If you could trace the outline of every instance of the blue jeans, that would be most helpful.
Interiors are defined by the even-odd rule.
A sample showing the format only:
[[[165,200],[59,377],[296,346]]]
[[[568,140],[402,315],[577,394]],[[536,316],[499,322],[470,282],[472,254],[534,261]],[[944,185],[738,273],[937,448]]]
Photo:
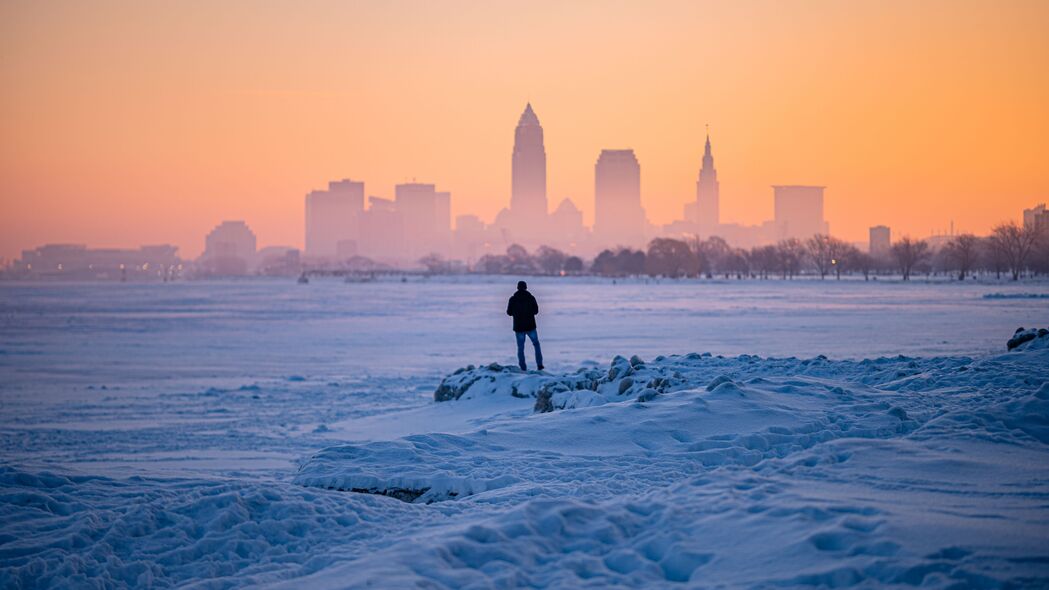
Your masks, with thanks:
[[[536,330],[532,330],[528,332],[515,332],[519,365],[522,371],[527,370],[525,355],[525,340],[526,336],[530,339],[534,347],[537,367],[543,368],[543,363],[541,350]]]

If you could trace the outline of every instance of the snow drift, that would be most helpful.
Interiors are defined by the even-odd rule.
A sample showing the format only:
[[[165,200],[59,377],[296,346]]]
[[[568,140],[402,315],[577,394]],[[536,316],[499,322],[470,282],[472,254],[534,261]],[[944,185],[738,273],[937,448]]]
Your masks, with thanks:
[[[857,361],[687,355],[643,359],[616,357],[607,370],[588,367],[566,374],[526,373],[498,366],[466,368],[443,380],[434,397],[468,405],[502,397],[533,407],[531,413],[494,417],[475,430],[461,434],[415,435],[392,441],[342,445],[322,451],[303,465],[295,480],[304,486],[390,494],[454,517],[447,523],[349,563],[320,571],[305,580],[313,587],[432,585],[436,587],[485,587],[672,586],[680,582],[748,586],[846,586],[864,584],[988,587],[1049,585],[1049,514],[1049,348],[1033,345],[1048,339],[1037,334],[1009,353],[982,358],[887,358]]]
[[[896,587],[1049,587],[1049,336],[1038,330],[1018,330],[1011,351],[989,356],[841,360],[686,354],[645,359],[617,357],[605,368],[590,363],[566,374],[529,373],[492,365],[465,368],[443,380],[434,396],[445,401],[414,409],[435,419],[427,430],[397,438],[333,445],[306,458],[292,480],[118,478],[64,474],[0,465],[0,585],[6,588],[79,587],[489,588],[494,587]],[[436,417],[450,413],[466,414],[468,427],[453,429]]]

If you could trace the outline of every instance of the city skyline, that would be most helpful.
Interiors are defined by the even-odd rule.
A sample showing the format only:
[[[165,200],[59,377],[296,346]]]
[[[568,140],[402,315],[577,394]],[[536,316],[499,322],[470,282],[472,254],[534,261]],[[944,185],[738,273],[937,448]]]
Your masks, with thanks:
[[[237,27],[243,42],[231,46],[221,23],[238,11],[223,6],[207,11],[155,6],[123,7],[136,17],[109,24],[105,9],[53,11],[38,5],[3,6],[4,46],[0,186],[1,256],[14,259],[21,250],[59,241],[125,247],[153,243],[175,243],[185,257],[202,253],[201,236],[223,219],[246,219],[264,243],[303,247],[302,194],[335,178],[363,179],[370,195],[393,199],[393,186],[417,177],[452,192],[452,218],[469,212],[490,223],[511,201],[508,116],[529,101],[543,116],[548,211],[570,197],[589,227],[594,222],[593,164],[601,148],[631,147],[642,164],[641,200],[650,220],[659,226],[681,218],[683,207],[695,199],[706,122],[715,136],[721,223],[756,224],[774,216],[769,186],[776,184],[828,185],[827,216],[836,236],[864,242],[870,225],[888,224],[896,235],[926,236],[939,227],[982,233],[1049,195],[1049,171],[1042,160],[1049,149],[1049,76],[1042,67],[1049,53],[1041,28],[1049,11],[1043,3],[930,3],[921,6],[819,3],[798,8],[670,4],[657,16],[634,6],[578,4],[555,13],[553,4],[537,3],[508,20],[509,5],[474,7],[448,19],[444,32],[425,26],[437,6],[331,7],[323,26],[353,34],[324,36],[272,7],[258,7]],[[545,35],[544,45],[521,51],[530,26]],[[515,73],[499,85],[489,84],[495,66]],[[381,19],[392,22],[378,39],[367,27]],[[478,43],[487,47],[484,56],[469,50]],[[411,39],[402,47],[382,39]]]

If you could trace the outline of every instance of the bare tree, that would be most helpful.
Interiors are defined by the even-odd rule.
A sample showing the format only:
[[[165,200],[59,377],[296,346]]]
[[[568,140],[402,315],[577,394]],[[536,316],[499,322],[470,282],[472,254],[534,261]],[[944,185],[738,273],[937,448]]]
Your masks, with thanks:
[[[958,280],[965,280],[966,276],[974,267],[978,258],[980,241],[977,237],[971,234],[961,234],[951,239],[945,246],[943,252],[945,260],[952,270],[959,270]]]
[[[717,236],[713,236],[701,242],[697,241],[695,251],[700,271],[710,279],[717,273],[725,271],[726,260],[730,257],[732,249],[723,238]]]
[[[537,266],[535,260],[527,251],[524,247],[518,244],[513,244],[507,247],[506,254],[509,265],[505,272],[512,274],[535,274],[537,270]]]
[[[783,279],[792,278],[799,272],[805,256],[805,248],[801,241],[795,238],[790,238],[785,240],[781,240],[776,247],[780,269]]]
[[[723,263],[727,278],[730,273],[735,273],[737,279],[742,279],[744,275],[748,274],[750,270],[750,263],[747,251],[742,249],[733,249]]]
[[[755,247],[749,252],[750,270],[756,273],[761,279],[769,279],[769,273],[778,267],[778,253],[776,247],[771,245],[765,245],[767,246]]]
[[[831,253],[833,237],[823,234],[816,234],[807,240],[805,243],[806,250],[808,255],[813,262],[822,281],[828,273],[832,264],[833,257]]]
[[[831,267],[835,274],[837,280],[840,280],[842,271],[846,269],[848,265],[849,258],[855,248],[842,240],[835,238],[830,238],[829,250]]]
[[[563,267],[564,271],[571,274],[578,274],[582,272],[584,268],[584,264],[581,258],[577,256],[568,256],[565,260]]]
[[[903,276],[903,280],[908,281],[912,271],[916,265],[926,258],[929,254],[929,246],[924,240],[912,240],[909,236],[905,236],[892,246],[892,253]]]
[[[865,281],[869,280],[871,271],[875,268],[876,262],[873,256],[854,247],[846,258],[849,268],[857,270],[863,273]]]
[[[558,274],[563,270],[564,265],[567,255],[560,250],[550,247],[544,245],[539,247],[534,256],[537,263],[540,268],[544,273],[553,275]]]
[[[1018,225],[1015,221],[1004,223],[995,227],[989,239],[993,249],[1002,254],[1014,281],[1018,280],[1020,275],[1026,268],[1027,261],[1038,241],[1039,233],[1035,228]]]
[[[605,249],[592,262],[591,269],[594,273],[606,276],[636,276],[642,274],[645,269],[645,255],[643,251],[620,247],[617,251]]]
[[[1042,230],[1039,239],[1032,254],[1031,267],[1034,272],[1042,274],[1049,274],[1049,231]]]
[[[450,266],[448,262],[438,253],[431,253],[419,259],[419,263],[426,267],[428,273],[433,274],[440,274],[449,272]]]
[[[649,244],[647,253],[645,257],[645,269],[650,276],[665,276],[671,278],[678,278],[682,276],[691,276],[697,273],[698,267],[696,255],[685,241],[668,238],[655,238]]]

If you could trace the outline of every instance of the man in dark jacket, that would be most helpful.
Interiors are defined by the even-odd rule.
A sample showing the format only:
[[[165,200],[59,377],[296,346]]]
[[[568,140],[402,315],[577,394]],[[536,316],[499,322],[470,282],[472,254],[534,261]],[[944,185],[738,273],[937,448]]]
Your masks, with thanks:
[[[525,356],[525,340],[526,336],[530,339],[534,347],[537,367],[540,371],[544,369],[540,344],[538,340],[535,316],[539,313],[537,301],[532,294],[527,291],[527,285],[525,281],[518,281],[517,291],[509,300],[506,314],[513,317],[513,329],[516,336],[519,365],[522,371],[527,371]]]

